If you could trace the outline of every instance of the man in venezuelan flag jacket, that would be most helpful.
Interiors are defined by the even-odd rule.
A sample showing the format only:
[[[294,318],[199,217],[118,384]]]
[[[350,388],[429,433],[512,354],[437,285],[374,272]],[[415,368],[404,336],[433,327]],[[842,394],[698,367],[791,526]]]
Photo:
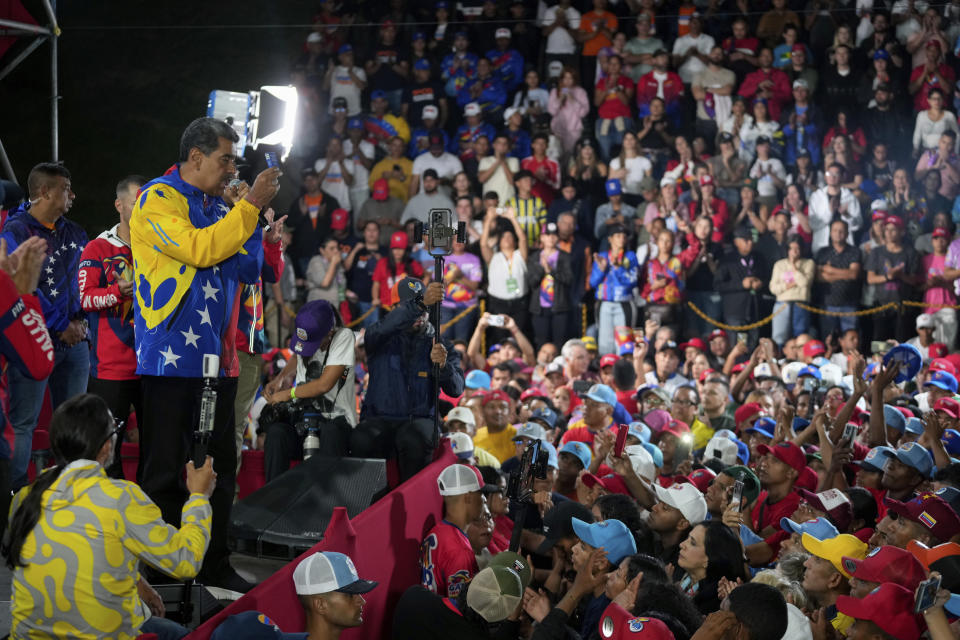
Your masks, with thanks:
[[[236,133],[224,122],[202,117],[189,124],[180,142],[180,161],[175,170],[144,185],[135,203],[130,223],[131,246],[134,266],[134,319],[136,352],[144,399],[140,443],[139,484],[160,508],[166,521],[177,527],[182,505],[187,495],[183,478],[183,466],[193,455],[193,432],[198,426],[204,354],[219,356],[215,418],[207,453],[213,457],[218,483],[210,501],[213,509],[212,540],[200,577],[205,583],[244,592],[251,587],[229,566],[226,542],[229,514],[234,495],[236,464],[233,408],[237,387],[236,333],[240,304],[241,282],[257,282],[262,258],[262,233],[257,225],[259,212],[277,194],[279,169],[266,169],[231,208],[221,197],[236,172]]]

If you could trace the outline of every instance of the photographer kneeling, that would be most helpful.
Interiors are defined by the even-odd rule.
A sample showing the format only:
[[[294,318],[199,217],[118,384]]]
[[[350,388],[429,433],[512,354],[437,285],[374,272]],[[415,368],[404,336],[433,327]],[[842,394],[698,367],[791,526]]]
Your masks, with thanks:
[[[317,437],[309,442],[311,453],[339,457],[347,454],[351,429],[357,424],[355,381],[353,373],[355,362],[355,338],[352,330],[344,327],[332,305],[324,300],[315,300],[304,305],[298,312],[291,347],[297,358],[289,359],[283,370],[265,386],[264,395],[269,403],[260,414],[260,424],[266,425],[264,451],[265,478],[268,482],[289,469],[290,460],[302,458],[304,452],[303,444],[308,435]]]
[[[355,457],[386,458],[396,457],[401,482],[405,481],[429,464],[440,437],[433,420],[437,395],[434,386],[434,365],[439,368],[438,386],[447,394],[455,398],[463,393],[464,382],[459,353],[448,340],[437,340],[428,318],[428,308],[443,299],[443,284],[432,281],[426,288],[419,279],[407,277],[396,284],[392,296],[396,307],[366,331],[364,340],[369,376],[368,388],[361,411],[362,421],[351,435],[351,455]]]
[[[158,506],[135,483],[106,477],[119,431],[105,401],[98,396],[83,393],[66,401],[55,410],[50,424],[50,439],[57,466],[46,470],[15,496],[3,548],[7,566],[13,570],[13,582],[11,638],[66,637],[93,640],[103,638],[130,638],[153,632],[163,640],[183,637],[189,630],[163,617],[163,603],[158,594],[139,577],[138,560],[180,581],[196,577],[210,541],[212,511],[209,500],[217,479],[210,456],[199,470],[190,460],[186,466],[186,485],[189,495],[181,511],[181,529],[165,523]]]

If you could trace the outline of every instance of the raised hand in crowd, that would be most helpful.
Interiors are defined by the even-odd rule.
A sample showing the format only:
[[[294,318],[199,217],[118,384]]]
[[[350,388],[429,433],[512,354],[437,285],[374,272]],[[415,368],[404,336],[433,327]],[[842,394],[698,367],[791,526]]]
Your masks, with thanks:
[[[34,293],[37,289],[42,271],[43,265],[46,258],[47,244],[45,240],[38,236],[34,236],[21,243],[14,252],[8,254],[8,248],[6,239],[0,239],[0,269],[10,276],[21,295]]]

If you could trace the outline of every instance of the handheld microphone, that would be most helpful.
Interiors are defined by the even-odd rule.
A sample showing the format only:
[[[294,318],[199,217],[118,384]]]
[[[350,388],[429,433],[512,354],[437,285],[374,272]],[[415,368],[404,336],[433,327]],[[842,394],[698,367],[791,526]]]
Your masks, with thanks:
[[[272,226],[270,223],[265,217],[261,210],[258,214],[258,225],[266,231],[268,232],[272,230]],[[244,183],[238,179],[233,179],[228,183],[228,188],[235,189],[240,185]]]

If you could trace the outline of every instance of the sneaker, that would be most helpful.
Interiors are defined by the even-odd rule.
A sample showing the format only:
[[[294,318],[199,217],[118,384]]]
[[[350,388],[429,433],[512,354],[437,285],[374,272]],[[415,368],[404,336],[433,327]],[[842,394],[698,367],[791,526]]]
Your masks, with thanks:
[[[224,563],[219,571],[215,572],[201,572],[197,577],[197,581],[205,585],[216,587],[243,594],[248,592],[253,589],[256,585],[248,581],[238,574],[234,568],[227,563]]]

